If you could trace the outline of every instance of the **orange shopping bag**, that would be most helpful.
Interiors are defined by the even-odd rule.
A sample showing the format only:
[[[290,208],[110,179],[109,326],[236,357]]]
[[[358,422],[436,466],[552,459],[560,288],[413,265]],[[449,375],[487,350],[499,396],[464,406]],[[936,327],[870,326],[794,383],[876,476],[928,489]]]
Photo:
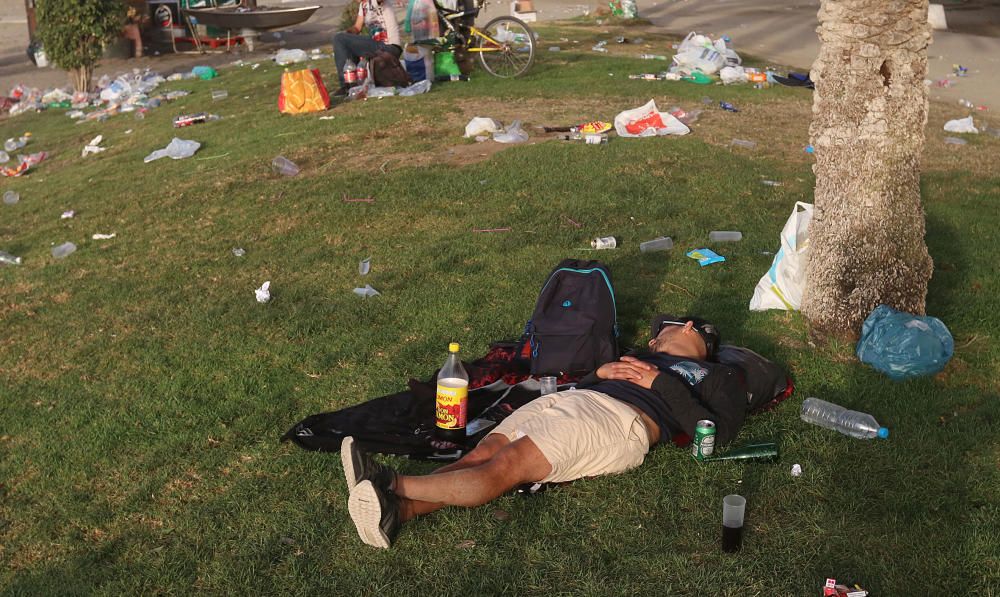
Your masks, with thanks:
[[[287,71],[282,74],[280,91],[278,101],[279,111],[283,113],[294,114],[322,111],[329,109],[330,102],[328,93],[324,85],[318,69],[305,69],[292,72]]]

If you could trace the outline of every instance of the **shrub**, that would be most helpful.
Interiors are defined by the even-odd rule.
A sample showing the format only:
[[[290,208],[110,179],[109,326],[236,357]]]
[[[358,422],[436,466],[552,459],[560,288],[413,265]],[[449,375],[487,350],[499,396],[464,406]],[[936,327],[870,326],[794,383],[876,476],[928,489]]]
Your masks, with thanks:
[[[47,57],[56,65],[68,72],[75,91],[90,91],[93,69],[104,50],[105,44],[120,34],[125,21],[126,7],[122,0],[37,0],[36,15],[38,22],[38,35],[43,44]]]

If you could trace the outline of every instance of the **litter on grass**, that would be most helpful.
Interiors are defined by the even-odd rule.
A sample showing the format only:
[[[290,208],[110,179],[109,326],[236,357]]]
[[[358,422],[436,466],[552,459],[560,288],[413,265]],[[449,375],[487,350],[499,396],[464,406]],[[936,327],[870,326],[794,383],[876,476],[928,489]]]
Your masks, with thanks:
[[[105,151],[106,148],[100,146],[103,140],[103,135],[96,135],[83,149],[80,157],[86,157],[87,155],[94,154]]]
[[[265,281],[260,288],[255,289],[255,297],[257,302],[262,304],[266,303],[271,299],[271,295],[269,291],[270,281]]]
[[[695,259],[701,267],[704,267],[716,263],[725,262],[725,257],[717,254],[713,251],[707,248],[702,248],[690,251],[686,255],[690,258]]]
[[[116,233],[96,233],[92,235],[92,240],[107,240],[112,239],[116,237]]]
[[[969,116],[961,119],[950,120],[944,125],[944,129],[946,132],[959,133],[969,133],[976,134],[980,131],[975,127],[972,116]]]
[[[476,137],[478,135],[495,133],[501,129],[501,124],[497,121],[490,118],[480,117],[473,117],[465,128],[465,137],[468,138]]]
[[[380,293],[369,285],[366,284],[366,286],[353,289],[354,294],[364,298],[370,298],[368,297],[378,296]]]
[[[371,267],[371,258],[366,258],[359,263],[359,274],[363,276],[367,275],[370,271]]]
[[[190,140],[185,140],[174,137],[171,141],[165,148],[154,151],[143,159],[145,164],[165,157],[169,157],[175,160],[184,159],[192,156],[202,145],[198,142]]]

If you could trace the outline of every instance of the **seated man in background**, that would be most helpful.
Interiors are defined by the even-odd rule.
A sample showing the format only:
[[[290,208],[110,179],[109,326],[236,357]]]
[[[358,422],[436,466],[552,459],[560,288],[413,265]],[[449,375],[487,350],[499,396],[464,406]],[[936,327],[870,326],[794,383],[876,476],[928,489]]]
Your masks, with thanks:
[[[356,63],[360,57],[373,54],[380,49],[394,54],[398,59],[402,52],[398,23],[392,7],[386,5],[392,0],[361,0],[357,17],[353,26],[335,35],[332,42],[340,87],[334,92],[335,96],[347,94],[348,88],[344,79],[344,67],[349,59]],[[359,34],[363,27],[367,27],[370,37]]]
[[[564,482],[591,476],[620,473],[640,465],[651,446],[668,441],[676,434],[685,433],[693,437],[697,420],[708,419],[715,423],[719,445],[734,439],[746,416],[747,396],[732,368],[712,362],[721,340],[715,326],[699,318],[659,316],[653,320],[649,351],[635,352],[598,368],[572,389],[542,396],[513,412],[462,459],[425,476],[402,475],[378,463],[362,452],[350,437],[344,439],[341,455],[350,495],[348,509],[362,540],[369,545],[388,549],[403,522],[449,505],[471,507],[484,504],[522,484],[532,482]]]

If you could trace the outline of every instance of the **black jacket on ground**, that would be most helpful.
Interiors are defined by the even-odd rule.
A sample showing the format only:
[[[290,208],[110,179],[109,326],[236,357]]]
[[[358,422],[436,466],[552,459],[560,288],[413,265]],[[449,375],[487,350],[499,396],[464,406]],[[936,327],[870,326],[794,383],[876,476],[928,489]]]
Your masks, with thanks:
[[[716,426],[716,445],[727,444],[735,438],[745,419],[747,408],[747,393],[738,380],[737,372],[729,366],[661,353],[635,352],[630,355],[656,367],[660,372],[652,384],[652,389],[646,389],[632,382],[617,380],[601,380],[594,371],[577,384],[578,388],[595,390],[637,407],[660,426],[659,443],[668,442],[674,434],[682,432],[694,438],[696,422],[703,419],[712,420]]]

